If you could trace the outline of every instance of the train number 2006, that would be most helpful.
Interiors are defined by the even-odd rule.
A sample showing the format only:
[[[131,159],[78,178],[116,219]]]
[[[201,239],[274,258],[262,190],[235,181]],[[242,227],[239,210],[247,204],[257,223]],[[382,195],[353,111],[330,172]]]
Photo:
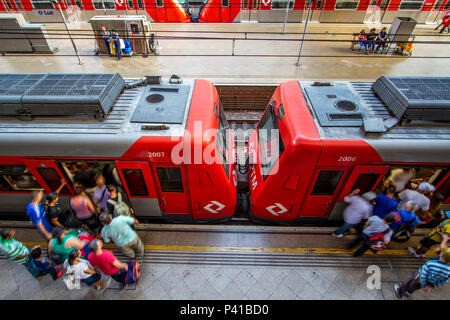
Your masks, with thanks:
[[[357,157],[345,156],[340,156],[338,160],[338,162],[352,162],[356,161]]]

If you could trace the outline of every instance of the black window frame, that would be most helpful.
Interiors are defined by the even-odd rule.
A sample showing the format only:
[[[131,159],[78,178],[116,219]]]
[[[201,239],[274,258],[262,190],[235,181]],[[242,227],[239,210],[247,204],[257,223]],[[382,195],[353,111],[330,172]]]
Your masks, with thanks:
[[[257,126],[258,144],[259,154],[260,158],[263,181],[265,181],[269,175],[276,163],[279,162],[282,155],[285,149],[285,145],[281,136],[278,123],[279,118],[275,114],[275,107],[276,103],[273,99],[269,104],[266,110]],[[261,127],[266,125],[265,121],[273,126],[267,131],[269,132],[274,129],[278,130],[278,144],[279,148],[278,153],[278,157],[275,161],[271,159],[270,165],[263,165],[263,160],[267,157],[262,154],[261,141],[262,141],[260,133]],[[267,141],[272,141],[272,139],[268,138]],[[272,153],[269,157],[272,158]],[[269,169],[266,168],[269,167]]]
[[[148,188],[146,183],[144,174],[142,169],[136,168],[121,168],[121,171],[124,178],[125,182],[128,187],[128,189],[130,196],[139,197],[149,197],[150,195],[150,191]],[[137,190],[135,189],[136,185],[135,183],[131,183],[128,176],[129,171],[138,172],[139,172],[140,179],[142,183],[142,185],[145,189],[145,193],[140,192],[136,192]]]
[[[345,171],[344,169],[337,170],[329,169],[321,169],[316,179],[313,187],[311,193],[312,196],[330,196],[334,195],[344,175]],[[333,181],[334,184],[329,185],[329,189],[325,192],[321,190],[316,190],[317,187],[319,187],[319,183],[323,185],[324,183],[329,182],[331,181],[330,177],[326,176],[322,179],[321,178],[321,174],[325,173],[326,172],[331,172],[340,173],[340,175],[334,175],[340,177],[335,181]]]
[[[158,178],[158,182],[162,192],[165,193],[184,193],[184,189],[182,172],[180,167],[166,167],[158,166],[160,167],[156,167],[157,176]],[[180,179],[179,182],[181,185],[181,190],[179,189],[180,185],[179,184],[178,189],[172,190],[166,188],[165,179],[161,179],[160,169],[173,170],[178,170],[179,175]]]
[[[11,191],[14,192],[26,192],[38,190],[42,190],[43,188],[39,182],[36,178],[29,170],[26,165],[22,164],[0,164],[0,176],[3,183],[7,188],[0,190],[0,191],[5,192]],[[6,176],[10,178],[13,176],[30,176],[33,181],[35,182],[35,186],[29,187],[18,187],[13,185],[12,182]],[[15,173],[11,171],[12,172],[7,172],[4,167],[9,167],[22,168],[23,166],[23,171]],[[17,181],[19,179],[11,179]]]

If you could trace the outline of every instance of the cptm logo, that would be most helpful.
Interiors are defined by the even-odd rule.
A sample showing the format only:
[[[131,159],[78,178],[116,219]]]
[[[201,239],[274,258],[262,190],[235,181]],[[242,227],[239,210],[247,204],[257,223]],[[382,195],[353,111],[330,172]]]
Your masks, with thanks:
[[[210,212],[215,214],[222,210],[224,207],[225,209],[225,205],[224,205],[217,201],[211,201],[209,204],[204,207],[204,209]],[[214,206],[216,207],[213,207]]]
[[[272,215],[277,216],[278,216],[283,213],[287,212],[287,210],[283,205],[279,203],[275,203],[274,205],[266,207],[266,208]]]

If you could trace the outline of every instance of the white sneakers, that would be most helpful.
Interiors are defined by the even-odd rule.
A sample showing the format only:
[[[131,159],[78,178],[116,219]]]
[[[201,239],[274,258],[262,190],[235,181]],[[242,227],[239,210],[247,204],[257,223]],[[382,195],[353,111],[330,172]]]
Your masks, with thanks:
[[[426,256],[423,254],[418,255],[415,250],[416,249],[411,248],[413,247],[408,247],[408,251],[412,254],[417,258],[423,258]]]
[[[335,234],[333,231],[332,236],[335,237],[339,238],[343,236],[343,234]]]

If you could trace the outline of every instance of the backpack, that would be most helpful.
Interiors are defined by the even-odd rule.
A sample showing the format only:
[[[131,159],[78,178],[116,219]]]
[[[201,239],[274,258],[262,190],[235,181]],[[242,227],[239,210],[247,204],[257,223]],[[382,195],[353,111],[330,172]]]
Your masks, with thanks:
[[[392,240],[398,242],[405,242],[409,240],[411,236],[410,230],[411,228],[412,223],[415,222],[416,218],[413,218],[413,219],[407,222],[402,223],[398,229],[399,230],[395,231],[392,237]]]
[[[140,265],[138,261],[134,260],[133,260],[128,263],[128,270],[125,276],[124,281],[125,284],[131,284],[136,283],[139,281],[140,275]]]
[[[122,198],[121,193],[118,193],[118,197],[117,201],[110,199],[107,201],[112,205],[114,205],[114,217],[116,217],[120,215],[129,216],[131,216],[130,210],[128,206],[125,202],[122,201]]]
[[[387,228],[384,232],[376,234],[370,237],[369,238],[367,242],[371,250],[375,252],[379,251],[385,248],[386,246],[385,241],[384,243],[385,238],[385,234],[387,234],[390,230],[390,228]]]

